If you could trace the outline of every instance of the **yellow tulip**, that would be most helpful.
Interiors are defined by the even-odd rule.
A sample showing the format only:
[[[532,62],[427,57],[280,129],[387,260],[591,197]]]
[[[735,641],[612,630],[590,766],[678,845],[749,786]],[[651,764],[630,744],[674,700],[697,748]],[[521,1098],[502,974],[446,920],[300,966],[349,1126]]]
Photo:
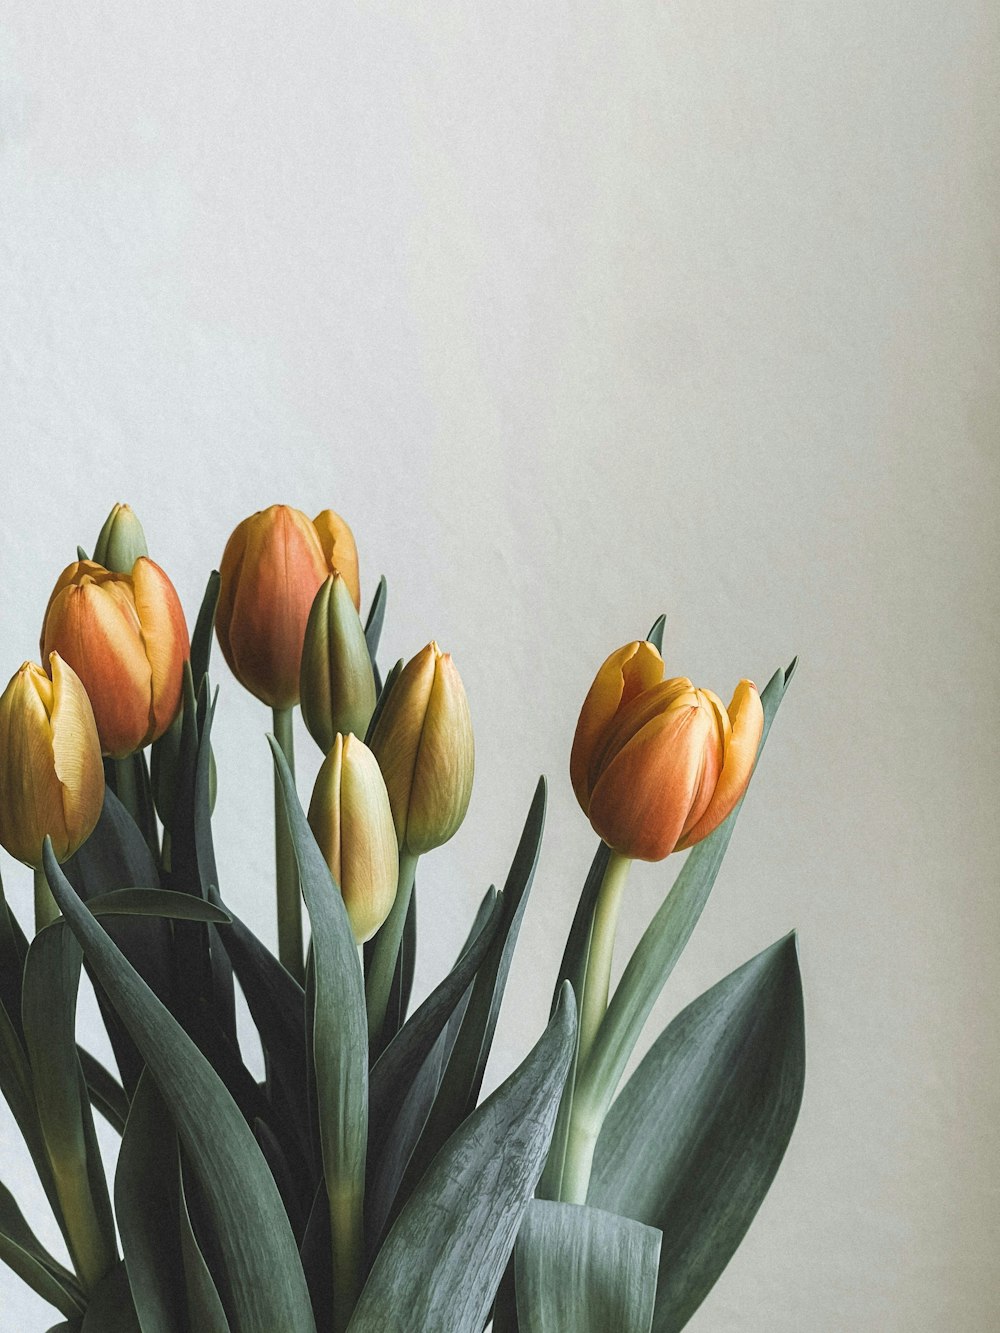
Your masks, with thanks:
[[[659,652],[649,642],[633,642],[614,652],[600,668],[581,710],[571,756],[571,779],[577,798],[593,827],[609,846],[626,857],[655,861],[698,842],[714,830],[735,807],[749,782],[763,728],[763,710],[754,684],[741,679],[728,710],[711,690],[696,688],[686,677],[663,679],[664,667]]]
[[[43,659],[54,650],[77,672],[90,698],[104,754],[121,759],[162,736],[180,709],[184,661],[189,657],[188,631],[177,593],[164,571],[145,556],[136,560],[129,574],[114,572],[92,561],[79,561],[64,569],[50,598],[43,623],[41,646]]]
[[[92,708],[83,685],[73,669],[54,652],[49,657],[51,677],[36,663],[24,662],[0,697],[0,842],[12,856],[36,868],[40,867],[44,837],[51,837],[55,855],[61,863],[73,854],[91,834],[101,814],[105,787],[101,748]]]
[[[474,743],[468,704],[461,678],[449,654],[442,654],[436,643],[430,643],[406,665],[392,688],[373,731],[371,746],[384,775],[401,850],[415,856],[447,842],[459,828],[467,812],[474,775]]]
[[[312,520],[297,509],[275,504],[243,520],[229,537],[220,566],[220,587],[216,623],[218,641],[228,665],[242,685],[272,709],[287,709],[299,701],[300,669],[306,625],[314,599],[326,576],[337,571],[343,575],[356,607],[360,604],[357,550],[349,526],[329,509]]]
[[[374,676],[363,627],[345,579],[338,573],[327,578],[316,595],[306,627],[300,674],[300,690],[302,717],[310,733],[325,755],[329,751],[338,732],[364,737],[375,707],[376,695]]]
[[[373,936],[390,912],[397,891],[398,851],[392,815],[384,781],[374,754],[355,736],[338,734],[317,776],[308,813],[309,824],[342,894],[356,939],[359,945]]]

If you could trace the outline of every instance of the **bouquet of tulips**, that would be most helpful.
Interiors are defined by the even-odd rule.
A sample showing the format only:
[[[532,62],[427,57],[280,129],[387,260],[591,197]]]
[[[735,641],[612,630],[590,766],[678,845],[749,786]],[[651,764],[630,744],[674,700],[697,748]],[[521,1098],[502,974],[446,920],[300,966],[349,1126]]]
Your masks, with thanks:
[[[682,677],[664,678],[662,624],[607,657],[583,703],[569,765],[574,792],[599,839],[533,1050],[507,1080],[481,1102],[481,1086],[544,829],[546,787],[539,781],[501,892],[486,891],[455,964],[416,1008],[411,1002],[421,861],[458,832],[469,804],[475,758],[470,713],[456,664],[433,643],[382,676],[376,660],[387,590],[381,579],[363,623],[355,538],[342,518],[273,506],[236,527],[212,576],[190,637],[178,596],[127,506],[115,506],[95,545],[59,575],[42,621],[41,666],[25,662],[0,698],[0,843],[35,872],[33,937],[0,893],[0,1084],[65,1243],[65,1263],[39,1242],[10,1192],[0,1184],[0,1258],[78,1333],[483,1333],[664,1333],[684,1327],[740,1243],[777,1170],[798,1113],[804,1074],[803,1004],[793,936],[778,941],[692,1002],[662,1032],[626,1082],[623,1073],[655,1001],[695,926],[718,873],[747,785],[792,671],[778,671],[761,694],[743,679],[729,705]],[[239,887],[220,883],[212,841],[214,693],[208,681],[213,633],[235,678],[272,711],[278,957],[241,921]],[[611,994],[616,926],[631,860],[656,861],[691,848]],[[76,1004],[83,967],[95,990],[116,1068],[109,1070],[76,1041]],[[291,725],[296,704],[324,759],[307,804],[299,803]],[[249,1071],[237,1031],[236,982],[260,1038],[265,1076]],[[112,1181],[97,1148],[95,1110],[122,1136]]]

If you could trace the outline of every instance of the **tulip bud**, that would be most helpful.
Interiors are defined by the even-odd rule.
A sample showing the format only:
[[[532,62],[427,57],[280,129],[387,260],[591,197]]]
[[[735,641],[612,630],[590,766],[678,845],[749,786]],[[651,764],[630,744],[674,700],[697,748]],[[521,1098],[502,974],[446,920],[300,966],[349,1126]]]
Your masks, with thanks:
[[[41,644],[43,658],[55,649],[77,672],[90,698],[104,754],[119,759],[157,739],[167,730],[180,708],[183,665],[189,654],[188,632],[178,596],[165,572],[145,556],[136,561],[130,574],[115,573],[92,561],[78,561],[63,571],[50,598],[43,624]]]
[[[51,679],[37,664],[25,662],[0,697],[0,842],[13,857],[37,868],[41,866],[43,840],[49,835],[58,861],[65,861],[83,844],[98,822],[103,804],[105,786],[100,744],[91,705],[82,682],[55,651],[50,656]]]
[[[300,674],[301,711],[306,726],[324,754],[328,753],[338,732],[364,737],[375,707],[376,695],[374,676],[363,627],[345,579],[338,573],[325,580],[316,596],[307,622]]]
[[[375,756],[356,736],[337,734],[318,774],[308,812],[309,824],[342,894],[356,940],[360,944],[372,937],[388,916],[397,892],[398,854],[394,825],[385,784]]]
[[[231,534],[222,558],[215,630],[225,659],[239,682],[266,705],[278,710],[291,707],[299,701],[300,667],[306,627],[313,601],[326,576],[341,571],[358,606],[357,553],[353,537],[344,520],[326,510],[314,522],[297,509],[276,504],[243,520]]]
[[[129,506],[117,503],[102,526],[93,555],[94,562],[113,572],[131,574],[134,564],[140,558],[149,555],[142,526]]]
[[[468,704],[462,681],[450,655],[442,653],[433,641],[404,667],[390,693],[373,731],[371,746],[385,778],[400,848],[415,856],[447,842],[461,825],[469,804],[474,772],[474,744]]]
[[[726,818],[742,796],[751,775],[763,728],[763,710],[753,682],[741,680],[728,711],[714,692],[694,687],[688,678],[663,679],[663,663],[657,650],[647,642],[634,642],[613,653],[600,669],[580,713],[571,758],[571,776],[575,793],[596,832],[619,854],[653,862],[702,840]]]

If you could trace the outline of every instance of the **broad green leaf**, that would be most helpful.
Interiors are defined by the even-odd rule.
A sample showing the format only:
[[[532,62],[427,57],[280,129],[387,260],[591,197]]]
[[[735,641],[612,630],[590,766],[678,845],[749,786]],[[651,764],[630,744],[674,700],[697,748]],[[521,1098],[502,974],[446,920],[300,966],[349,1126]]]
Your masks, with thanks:
[[[218,1248],[224,1301],[236,1333],[315,1333],[309,1297],[293,1237],[275,1183],[247,1123],[214,1070],[75,895],[46,842],[45,869],[56,901],[144,1058],[173,1119],[184,1148],[200,1184]]]
[[[0,1183],[0,1259],[41,1297],[70,1319],[82,1316],[85,1306],[85,1298],[75,1276],[50,1255],[32,1231],[9,1191]]]
[[[215,1283],[194,1233],[187,1202],[183,1171],[177,1159],[179,1223],[184,1282],[191,1333],[232,1333]]]
[[[184,1272],[178,1224],[178,1139],[168,1111],[148,1071],[144,1072],[136,1089],[122,1141],[115,1178],[115,1203],[129,1284],[143,1333],[178,1333],[187,1327],[183,1299]]]
[[[515,1249],[516,1296],[519,1333],[651,1333],[661,1236],[658,1230],[600,1209],[537,1199],[530,1204],[520,1228]]]
[[[119,1134],[123,1133],[129,1112],[129,1100],[118,1080],[93,1056],[83,1048],[78,1046],[77,1051],[89,1096],[92,1105]]]
[[[521,1223],[542,1169],[575,1038],[575,1002],[568,986],[545,1032],[522,1064],[455,1132],[424,1174],[381,1247],[348,1328],[353,1333],[481,1333]]]
[[[674,1333],[687,1323],[741,1242],[776,1173],[795,1124],[803,1088],[805,1064],[802,994],[794,937],[789,935],[749,961],[688,1006],[657,1039],[612,1106],[598,1141],[588,1202],[659,1228],[664,1233],[653,1333]]]
[[[219,572],[214,570],[210,573],[191,638],[190,662],[194,687],[196,692],[200,689],[202,681],[209,671],[213,637],[213,631],[219,595],[221,580]]]
[[[341,893],[313,836],[295,790],[294,780],[277,742],[270,738],[301,885],[311,924],[311,968],[314,981],[314,1008],[312,1038],[323,1170],[331,1207],[334,1260],[352,1250],[360,1258],[368,1119],[368,1062],[367,1017],[363,979],[354,936]],[[350,1289],[357,1275],[350,1266],[339,1272],[334,1270],[336,1320],[340,1321],[351,1307],[356,1293]]]
[[[589,1059],[578,1073],[575,1102],[586,1104],[595,1123],[601,1123],[645,1022],[694,929],[714,885],[742,805],[742,798],[727,819],[710,835],[690,851],[667,898],[644,933],[622,975],[597,1034]],[[788,670],[776,672],[761,696],[764,713],[764,725],[757,761],[795,666],[794,660]]]
[[[369,654],[373,668],[376,668],[376,658],[385,617],[387,594],[387,584],[384,574],[380,579],[370,607],[364,630]]]
[[[81,1328],[80,1333],[142,1333],[132,1299],[124,1264],[119,1261],[110,1271],[91,1295]]]
[[[89,898],[86,904],[95,916],[125,915],[130,916],[152,916],[172,919],[229,924],[228,914],[211,903],[194,897],[189,894],[151,888],[123,888]]]
[[[397,1198],[397,1204],[404,1202],[439,1149],[477,1104],[513,953],[538,858],[545,817],[546,783],[543,777],[538,782],[521,837],[501,897],[501,919],[487,955],[478,970],[468,1007],[427,1123],[407,1167]]]
[[[71,1258],[85,1289],[92,1290],[116,1261],[117,1250],[109,1197],[94,1133],[91,1108],[75,1040],[76,1011],[82,958],[80,945],[60,920],[36,934],[28,951],[23,982],[22,1018],[39,1122],[53,1172]]]

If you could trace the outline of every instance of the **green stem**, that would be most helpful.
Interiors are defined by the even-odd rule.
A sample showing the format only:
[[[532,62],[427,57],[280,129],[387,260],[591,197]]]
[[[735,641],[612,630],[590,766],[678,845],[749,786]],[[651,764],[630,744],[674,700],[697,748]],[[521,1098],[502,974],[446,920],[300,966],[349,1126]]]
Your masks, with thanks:
[[[369,1044],[373,1054],[379,1051],[379,1039],[383,1029],[396,965],[413,887],[418,856],[400,849],[396,896],[389,914],[376,936],[366,988],[368,1019]]]
[[[43,869],[39,867],[34,869],[34,895],[35,929],[37,933],[58,918],[61,914],[51,892]]]
[[[279,777],[275,772],[274,783],[276,873],[278,939],[279,959],[286,969],[300,984],[304,982],[304,972],[302,950],[302,911],[296,859],[286,816]],[[273,733],[294,777],[293,707],[273,710]]]
[[[115,791],[118,798],[136,823],[142,826],[139,810],[139,794],[134,761],[135,756],[131,754],[114,760],[115,774]]]
[[[361,1283],[361,1262],[363,1250],[363,1199],[360,1190],[346,1183],[343,1187],[330,1189],[328,1193],[331,1226],[333,1283],[334,1291],[332,1333],[345,1333],[359,1295]]]
[[[590,947],[580,1001],[578,1049],[575,1069],[576,1079],[567,1136],[559,1196],[564,1202],[586,1203],[594,1151],[601,1126],[601,1117],[579,1092],[581,1078],[607,1008],[611,973],[620,906],[631,859],[612,851],[602,882],[594,912]]]

